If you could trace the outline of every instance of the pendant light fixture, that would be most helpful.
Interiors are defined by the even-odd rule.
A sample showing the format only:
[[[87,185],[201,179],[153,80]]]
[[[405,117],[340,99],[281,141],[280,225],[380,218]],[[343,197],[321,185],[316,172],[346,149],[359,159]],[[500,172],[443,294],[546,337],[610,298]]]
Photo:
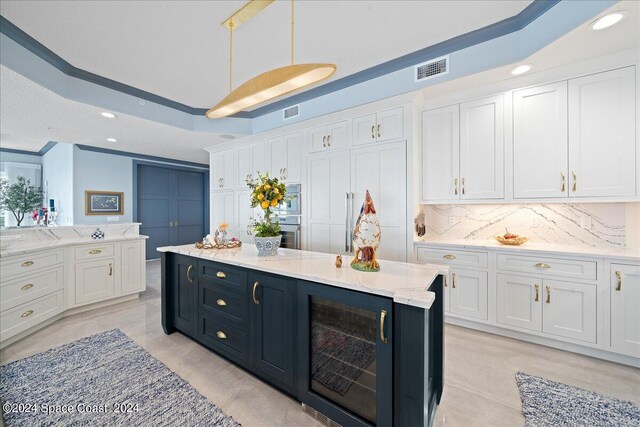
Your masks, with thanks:
[[[232,86],[232,54],[233,30],[273,2],[275,0],[252,0],[221,24],[229,29],[230,34],[229,79],[230,93],[214,107],[207,111],[206,116],[210,118],[219,118],[228,116],[247,108],[254,106],[330,77],[336,70],[336,64],[318,63],[294,64],[294,2],[291,0],[291,65],[271,70],[261,74],[245,82],[234,90]]]

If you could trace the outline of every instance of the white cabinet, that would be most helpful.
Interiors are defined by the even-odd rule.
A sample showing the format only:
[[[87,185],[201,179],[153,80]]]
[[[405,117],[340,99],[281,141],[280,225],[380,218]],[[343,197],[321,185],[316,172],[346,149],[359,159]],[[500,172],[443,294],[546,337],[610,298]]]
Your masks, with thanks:
[[[380,246],[377,256],[383,260],[406,261],[406,209],[407,205],[406,196],[406,186],[401,183],[406,182],[406,146],[404,141],[351,150],[351,192],[353,196],[352,211],[352,225],[357,220],[367,190],[369,190],[378,214],[381,230]]]
[[[458,185],[459,169],[459,142],[460,138],[459,121],[459,105],[422,112],[422,137],[420,166],[421,182],[421,201],[450,201],[459,199]]]
[[[246,189],[247,187],[246,181],[257,178],[259,173],[264,174],[267,170],[265,147],[264,141],[259,142],[243,146],[237,149],[236,159],[237,163],[235,168],[236,174],[236,188],[241,189]]]
[[[146,289],[144,242],[140,240],[134,240],[136,241],[124,242],[121,245],[121,254],[120,259],[121,271],[120,278],[121,282],[120,289],[120,294],[123,295],[142,291]]]
[[[544,287],[543,332],[559,336],[596,344],[597,307],[596,303],[597,293],[597,286],[592,284],[577,283],[546,279],[543,282]]]
[[[227,191],[225,192],[219,192],[211,194],[211,218],[210,229],[212,232],[217,229],[220,223],[228,223],[230,227],[227,234],[232,235],[236,231],[240,231],[233,229],[235,220],[234,211],[234,191]]]
[[[332,124],[319,126],[310,129],[308,133],[309,141],[309,153],[348,148],[348,121],[341,121]]]
[[[640,357],[640,266],[634,265],[612,264],[610,274],[610,313],[611,317],[610,328],[610,348],[617,352],[633,356]]]
[[[461,199],[504,199],[504,118],[503,95],[499,95],[460,104],[460,193]]]
[[[486,320],[488,311],[488,273],[484,271],[479,271],[455,268],[451,270],[451,286],[449,290],[450,308],[451,313]]]
[[[542,279],[538,278],[527,277],[503,274],[497,274],[497,322],[504,324],[538,332],[542,331]]]
[[[232,226],[235,228],[235,232],[238,238],[244,243],[251,243],[253,240],[253,224],[257,214],[250,204],[250,196],[251,192],[248,190],[246,191],[239,191],[235,192],[235,201],[236,223]]]
[[[593,197],[632,196],[636,194],[636,111],[635,66],[569,80],[569,171],[571,175],[570,197]]]
[[[269,148],[269,166],[270,175],[286,181],[288,183],[298,183],[302,181],[303,170],[302,163],[302,151],[304,143],[304,134],[301,132],[274,138],[267,140]]]
[[[402,106],[395,108],[359,117],[352,119],[353,145],[359,145],[368,144],[374,142],[383,142],[397,140],[404,138],[404,111]]]
[[[514,199],[568,197],[568,187],[567,166],[568,162],[567,139],[567,81],[516,91],[513,95],[513,165]]]
[[[235,172],[234,155],[234,150],[232,149],[213,153],[210,155],[211,167],[210,175],[211,179],[210,186],[211,191],[215,191],[228,189],[232,189],[234,185]]]
[[[104,258],[91,261],[81,262],[75,263],[75,305],[80,305],[100,301],[115,296],[116,291],[115,287],[116,261],[112,258]]]
[[[347,195],[350,190],[350,159],[348,150],[316,154],[308,157],[307,211],[308,219],[307,250],[339,254],[346,254],[348,243],[346,220],[349,214],[348,210]]]

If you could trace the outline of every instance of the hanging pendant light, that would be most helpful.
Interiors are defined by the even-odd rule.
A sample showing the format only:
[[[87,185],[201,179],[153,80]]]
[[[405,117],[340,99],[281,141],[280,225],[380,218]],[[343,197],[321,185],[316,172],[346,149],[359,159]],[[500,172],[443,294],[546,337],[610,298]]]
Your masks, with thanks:
[[[229,69],[230,77],[230,93],[214,107],[207,111],[206,116],[210,118],[219,118],[228,116],[247,108],[254,106],[323,80],[331,76],[336,70],[336,64],[318,63],[294,64],[294,9],[293,0],[291,2],[291,65],[286,66],[268,71],[252,78],[232,91],[232,51],[233,29],[239,25],[238,21],[234,21],[234,17],[243,17],[241,23],[249,19],[252,15],[248,16],[247,8],[252,7],[255,14],[273,1],[254,1],[249,2],[222,24],[230,29],[230,65]],[[259,5],[254,3],[264,3]]]

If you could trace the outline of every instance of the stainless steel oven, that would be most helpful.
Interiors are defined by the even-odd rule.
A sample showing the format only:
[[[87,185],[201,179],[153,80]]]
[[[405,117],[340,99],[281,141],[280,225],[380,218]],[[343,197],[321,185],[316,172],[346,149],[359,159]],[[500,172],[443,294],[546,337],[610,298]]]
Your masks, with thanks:
[[[278,218],[281,224],[282,238],[281,247],[293,249],[301,249],[301,184],[293,184],[287,186],[287,194],[293,196],[293,198],[278,209]]]

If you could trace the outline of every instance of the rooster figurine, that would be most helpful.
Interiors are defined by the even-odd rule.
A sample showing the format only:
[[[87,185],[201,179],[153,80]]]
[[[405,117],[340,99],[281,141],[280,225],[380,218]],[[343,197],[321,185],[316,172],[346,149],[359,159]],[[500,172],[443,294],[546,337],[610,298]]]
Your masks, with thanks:
[[[364,203],[363,204],[353,232],[353,243],[355,250],[354,258],[351,262],[352,268],[362,271],[379,271],[380,267],[376,259],[376,252],[379,246],[381,233],[378,217],[372,199],[367,189]]]

